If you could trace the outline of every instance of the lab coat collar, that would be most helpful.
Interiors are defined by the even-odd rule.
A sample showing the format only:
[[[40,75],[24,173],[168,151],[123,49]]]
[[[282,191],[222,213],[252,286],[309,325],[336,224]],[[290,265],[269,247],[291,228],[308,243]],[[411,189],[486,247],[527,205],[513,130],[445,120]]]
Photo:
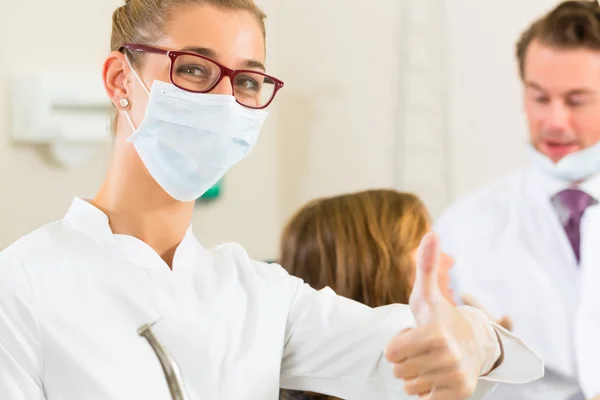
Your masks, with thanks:
[[[596,201],[600,202],[600,173],[599,173],[586,180],[579,185],[581,189],[593,197]]]
[[[109,223],[109,219],[107,215],[87,201],[80,198],[74,198],[70,208],[64,218],[65,221],[100,245],[105,248],[111,248],[114,244],[114,238]]]
[[[600,173],[597,174],[578,184],[566,182],[553,177],[541,171],[535,166],[531,168],[531,173],[535,176],[535,180],[539,183],[540,188],[548,199],[552,198],[561,191],[570,188],[577,188],[584,191],[595,199],[600,202]]]
[[[65,221],[106,250],[131,263],[146,269],[167,271],[168,267],[152,249],[139,239],[122,235],[114,235],[110,227],[108,216],[89,202],[80,198],[74,198],[71,207],[64,217]],[[173,270],[193,272],[200,266],[207,266],[212,264],[212,255],[197,240],[190,225],[174,256]]]

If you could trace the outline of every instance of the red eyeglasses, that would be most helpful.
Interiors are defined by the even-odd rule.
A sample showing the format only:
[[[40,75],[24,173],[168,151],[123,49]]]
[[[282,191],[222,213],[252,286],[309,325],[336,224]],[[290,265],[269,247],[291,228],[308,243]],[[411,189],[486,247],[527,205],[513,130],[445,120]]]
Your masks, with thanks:
[[[233,94],[239,104],[252,109],[264,109],[271,103],[279,90],[283,87],[284,83],[280,80],[260,72],[251,70],[232,70],[209,58],[193,52],[166,50],[144,45],[134,44],[125,44],[119,48],[120,53],[124,50],[166,55],[171,59],[170,73],[170,79],[173,84],[180,89],[195,93],[207,93],[214,89],[224,77],[228,77],[231,82]]]

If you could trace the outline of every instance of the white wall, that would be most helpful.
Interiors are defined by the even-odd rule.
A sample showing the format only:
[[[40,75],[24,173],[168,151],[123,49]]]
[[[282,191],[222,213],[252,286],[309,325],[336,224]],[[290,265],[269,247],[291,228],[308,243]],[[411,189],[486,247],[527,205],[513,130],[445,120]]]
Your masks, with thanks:
[[[271,72],[286,82],[253,154],[227,174],[222,200],[200,207],[193,220],[197,235],[208,247],[224,241],[240,241],[255,258],[271,258],[277,255],[277,240],[282,224],[295,209],[313,197],[367,188],[393,185],[422,194],[435,215],[453,198],[524,163],[523,142],[525,138],[524,121],[520,111],[520,88],[513,56],[514,41],[527,23],[556,2],[551,0],[488,2],[469,0],[305,0],[298,2],[261,0],[268,17],[268,62]],[[10,100],[4,95],[12,72],[21,68],[78,67],[100,69],[108,47],[111,13],[121,0],[84,1],[68,0],[19,2],[0,0],[0,188],[0,249],[40,225],[63,216],[73,196],[92,197],[104,176],[110,151],[107,145],[81,169],[65,170],[48,165],[35,150],[11,145],[7,112]],[[406,99],[428,98],[429,114],[418,115]],[[428,68],[421,69],[418,60],[427,60]],[[413,28],[407,29],[407,21],[416,21]]]
[[[460,196],[489,181],[526,164],[525,144],[528,137],[525,118],[522,112],[521,87],[515,55],[515,44],[523,30],[534,20],[558,4],[558,0],[497,1],[445,0],[447,19],[447,54],[449,58],[448,68],[451,146],[452,192],[453,197]]]
[[[312,198],[372,187],[391,186],[393,182],[394,141],[397,67],[395,24],[399,20],[397,0],[378,0],[376,4],[362,0],[304,0],[300,2],[279,2],[272,16],[274,26],[270,36],[278,55],[278,65],[286,85],[278,101],[280,113],[278,125],[281,216],[284,220],[301,205]]]
[[[75,170],[66,170],[48,165],[35,149],[11,145],[8,114],[10,99],[8,95],[8,84],[13,73],[25,69],[29,70],[55,68],[96,68],[100,80],[102,62],[107,52],[111,13],[118,1],[104,0],[95,2],[70,0],[52,1],[37,0],[27,1],[16,1],[0,0],[0,189],[0,249],[24,234],[47,222],[61,218],[66,211],[74,195],[86,197],[93,196],[102,179],[108,162],[109,146],[100,149],[94,158],[83,167]]]

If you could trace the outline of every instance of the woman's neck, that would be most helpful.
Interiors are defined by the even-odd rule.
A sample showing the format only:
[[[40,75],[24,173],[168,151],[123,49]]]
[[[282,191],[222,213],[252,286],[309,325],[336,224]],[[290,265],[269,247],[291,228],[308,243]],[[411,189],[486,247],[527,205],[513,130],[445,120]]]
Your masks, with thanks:
[[[126,164],[117,162],[113,162],[102,187],[91,203],[101,210],[108,216],[111,229],[114,234],[122,234],[135,237],[143,241],[156,251],[167,264],[172,268],[173,258],[177,247],[185,235],[189,227],[194,207],[193,202],[185,203],[177,201],[168,195],[153,179],[140,161]]]

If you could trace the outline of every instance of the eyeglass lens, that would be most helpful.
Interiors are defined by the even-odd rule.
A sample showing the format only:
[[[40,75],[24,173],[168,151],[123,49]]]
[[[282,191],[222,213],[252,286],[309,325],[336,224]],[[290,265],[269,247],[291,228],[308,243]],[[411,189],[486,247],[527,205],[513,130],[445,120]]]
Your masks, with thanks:
[[[218,65],[207,59],[190,55],[181,55],[175,59],[172,75],[173,83],[183,89],[195,92],[203,92],[210,88],[220,77],[221,71]],[[260,73],[242,72],[236,74],[233,82],[233,93],[239,103],[249,107],[262,107],[268,103],[274,95],[276,88],[276,84],[274,80]]]

